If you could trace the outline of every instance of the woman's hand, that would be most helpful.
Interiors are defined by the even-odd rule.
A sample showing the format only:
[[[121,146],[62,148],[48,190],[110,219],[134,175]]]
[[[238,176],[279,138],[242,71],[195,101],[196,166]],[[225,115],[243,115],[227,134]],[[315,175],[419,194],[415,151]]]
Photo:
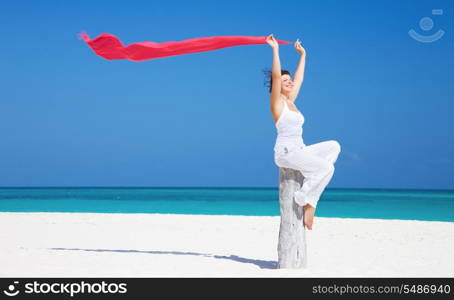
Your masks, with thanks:
[[[266,37],[266,41],[273,49],[277,49],[279,48],[279,44],[278,43],[274,37],[273,34],[270,34],[270,35]]]
[[[301,43],[299,39],[298,38],[294,45],[297,52],[300,53],[300,54],[305,56],[306,55],[306,51],[305,50],[301,45]]]

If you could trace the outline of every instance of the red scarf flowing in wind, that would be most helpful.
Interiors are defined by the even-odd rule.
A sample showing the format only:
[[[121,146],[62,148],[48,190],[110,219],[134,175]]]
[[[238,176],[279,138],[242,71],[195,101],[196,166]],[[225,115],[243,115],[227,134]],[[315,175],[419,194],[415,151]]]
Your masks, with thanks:
[[[90,48],[98,55],[108,60],[121,59],[126,59],[134,61],[142,61],[156,58],[186,54],[200,52],[208,51],[235,46],[257,44],[266,44],[266,36],[220,36],[196,38],[180,41],[172,41],[160,43],[150,42],[151,41],[133,43],[125,47],[118,38],[111,34],[103,33],[94,39],[90,39],[87,33],[84,32],[79,34],[79,38],[85,41]],[[291,42],[281,40],[277,40],[279,44],[290,44]]]

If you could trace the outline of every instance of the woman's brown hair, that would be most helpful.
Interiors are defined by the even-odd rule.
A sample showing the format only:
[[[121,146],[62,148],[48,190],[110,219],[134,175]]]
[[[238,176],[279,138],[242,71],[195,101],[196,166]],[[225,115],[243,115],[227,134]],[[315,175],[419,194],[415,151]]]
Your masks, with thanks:
[[[266,82],[265,84],[268,88],[269,86],[269,91],[271,94],[272,88],[272,71],[270,70],[263,70],[264,73],[266,77]],[[286,74],[290,76],[291,76],[290,72],[287,70],[281,70],[281,76]]]

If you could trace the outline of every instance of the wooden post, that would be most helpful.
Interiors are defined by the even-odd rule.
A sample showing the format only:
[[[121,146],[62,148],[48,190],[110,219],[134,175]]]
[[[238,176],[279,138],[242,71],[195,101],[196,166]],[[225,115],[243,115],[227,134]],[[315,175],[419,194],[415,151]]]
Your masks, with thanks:
[[[278,264],[277,268],[282,268],[297,269],[307,267],[306,233],[303,218],[303,208],[294,202],[293,197],[294,192],[302,186],[304,177],[299,171],[288,168],[279,168],[279,191],[280,213],[280,223],[278,247]]]

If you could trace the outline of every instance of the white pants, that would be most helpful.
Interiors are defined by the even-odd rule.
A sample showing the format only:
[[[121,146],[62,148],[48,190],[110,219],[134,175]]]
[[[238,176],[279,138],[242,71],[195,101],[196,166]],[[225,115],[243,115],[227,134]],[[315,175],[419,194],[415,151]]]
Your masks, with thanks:
[[[315,208],[322,193],[330,181],[334,173],[334,164],[338,157],[341,148],[339,143],[334,140],[330,140],[306,146],[298,143],[293,144],[289,143],[278,145],[275,149],[275,154],[274,159],[277,166],[287,168],[294,169],[300,171],[304,177],[303,186],[295,192],[294,197],[295,202],[302,206],[308,203]]]

